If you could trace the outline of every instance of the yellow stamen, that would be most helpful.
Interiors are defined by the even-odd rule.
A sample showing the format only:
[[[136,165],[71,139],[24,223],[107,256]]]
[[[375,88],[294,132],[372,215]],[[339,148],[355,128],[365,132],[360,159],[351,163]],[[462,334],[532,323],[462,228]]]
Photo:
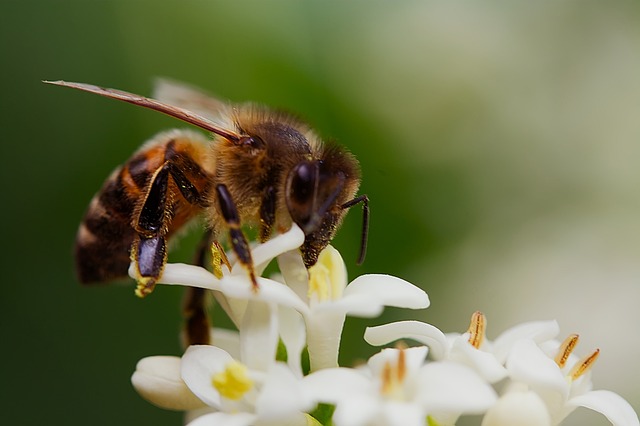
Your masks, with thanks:
[[[381,391],[383,395],[389,395],[393,390],[394,385],[393,380],[393,376],[392,372],[393,368],[389,362],[385,362],[382,372],[382,386]]]
[[[574,380],[578,379],[579,377],[583,375],[592,367],[599,355],[600,351],[598,348],[592,354],[585,357],[578,361],[571,370],[569,374],[569,377]]]
[[[238,400],[243,397],[245,393],[253,387],[253,382],[249,376],[247,367],[236,361],[232,361],[226,366],[225,370],[214,375],[212,379],[212,383],[213,385],[223,397],[233,400]]]
[[[406,357],[404,349],[400,349],[398,355],[397,374],[397,378],[398,382],[403,382],[405,378],[406,374]]]
[[[560,346],[557,354],[554,360],[559,367],[562,368],[564,367],[569,357],[573,351],[579,340],[579,335],[575,334],[572,334],[565,339]]]
[[[486,318],[484,314],[479,311],[475,311],[472,315],[468,332],[470,335],[468,340],[471,345],[477,349],[479,349],[483,342],[485,336],[486,328]]]
[[[388,398],[399,400],[404,400],[403,384],[407,375],[406,356],[404,349],[404,347],[399,347],[397,352],[398,354],[397,362],[395,364],[391,361],[387,361],[384,365],[381,374],[382,383],[381,388],[381,394]]]

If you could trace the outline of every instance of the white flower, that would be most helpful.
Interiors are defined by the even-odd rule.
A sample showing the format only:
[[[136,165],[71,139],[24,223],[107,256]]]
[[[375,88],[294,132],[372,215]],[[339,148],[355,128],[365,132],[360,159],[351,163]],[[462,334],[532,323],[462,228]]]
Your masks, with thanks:
[[[400,321],[366,329],[364,338],[370,344],[379,346],[401,339],[412,339],[429,346],[432,358],[436,360],[457,362],[470,367],[489,383],[496,383],[508,376],[507,370],[504,366],[505,361],[515,342],[521,339],[530,339],[541,343],[556,336],[559,330],[556,321],[540,321],[521,324],[504,331],[493,343],[486,339],[486,318],[481,312],[475,312],[472,316],[468,331],[464,333],[453,333],[445,334],[435,327],[429,324],[417,321]]]
[[[278,304],[283,311],[290,307],[302,316],[307,334],[306,338],[312,370],[337,366],[340,339],[346,315],[372,317],[379,315],[385,306],[403,307],[413,309],[429,307],[429,298],[423,290],[399,278],[380,274],[372,274],[360,276],[347,285],[346,267],[339,253],[331,245],[321,252],[317,263],[307,271],[297,248],[304,242],[304,234],[297,225],[293,224],[290,230],[252,249],[252,255],[255,265],[255,272],[259,275],[273,258],[278,257],[281,273],[286,285],[271,279],[258,277],[258,291],[254,288],[242,265],[234,264],[231,271],[219,279],[204,268],[182,264],[168,264],[158,283],[183,285],[209,289],[225,295],[221,305],[242,333],[242,323],[244,316],[253,310],[247,308],[251,300]],[[294,355],[290,360],[293,371],[302,371],[296,363],[299,359],[298,355],[304,346],[304,339],[300,334],[300,319],[290,312],[281,312],[288,320],[281,331],[287,349]]]
[[[302,425],[306,424],[306,418],[303,413],[314,406],[312,400],[308,398],[298,379],[285,364],[277,362],[270,363],[266,370],[252,369],[245,364],[233,358],[225,351],[215,346],[190,346],[183,356],[181,364],[182,378],[191,391],[203,402],[218,411],[200,416],[190,425],[212,425],[225,424],[244,425],[289,422]]]
[[[239,348],[231,338],[221,340],[238,353],[235,358],[223,349],[214,346],[202,345],[189,347],[181,359],[174,357],[150,357],[142,360],[132,378],[135,389],[149,401],[164,408],[187,410],[209,407],[209,412],[200,410],[199,415],[191,424],[200,425],[267,425],[273,422],[280,425],[284,422],[301,425],[307,424],[304,412],[313,406],[313,402],[302,389],[299,379],[286,365],[275,361],[275,354],[278,337],[278,317],[273,305],[253,300],[240,326]]]
[[[385,306],[389,306],[419,309],[429,307],[429,300],[427,294],[419,288],[401,279],[392,276],[380,274],[371,274],[359,276],[348,284],[345,264],[338,251],[329,245],[320,255],[316,264],[307,271],[298,253],[290,252],[279,257],[278,261],[285,281],[301,299],[308,308],[301,311],[306,327],[308,349],[312,371],[324,368],[336,367],[341,334],[346,316],[373,317],[379,315]]]
[[[636,426],[640,424],[637,415],[627,401],[615,393],[604,390],[592,391],[592,384],[590,378],[590,369],[599,355],[599,349],[584,358],[579,359],[572,353],[578,341],[578,335],[571,335],[563,342],[549,341],[539,345],[531,340],[524,339],[516,341],[507,359],[506,366],[509,372],[509,379],[515,384],[506,390],[510,393],[512,388],[519,392],[523,390],[535,392],[544,404],[552,424],[558,424],[575,409],[579,407],[586,407],[602,414],[615,426]],[[520,407],[512,401],[510,404],[504,403],[504,412],[508,408],[518,411]]]
[[[446,362],[424,363],[427,352],[427,347],[416,347],[407,349],[385,349],[371,358],[366,367],[357,369],[339,368],[329,368],[317,371],[304,378],[302,382],[317,400],[336,405],[333,421],[338,426],[377,425],[393,425],[401,426],[424,425],[428,416],[437,420],[439,424],[452,424],[459,415],[465,413],[482,413],[497,400],[493,389],[468,368],[457,364]]]

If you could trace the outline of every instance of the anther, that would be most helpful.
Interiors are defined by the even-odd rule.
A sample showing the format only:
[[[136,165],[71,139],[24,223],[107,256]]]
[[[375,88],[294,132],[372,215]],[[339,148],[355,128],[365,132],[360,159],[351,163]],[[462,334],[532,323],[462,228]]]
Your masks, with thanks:
[[[571,370],[569,374],[572,380],[576,380],[583,375],[592,367],[599,355],[600,351],[598,348],[592,354],[585,357],[578,361]]]
[[[484,314],[479,311],[475,311],[472,315],[468,332],[470,335],[468,340],[471,345],[477,349],[479,349],[483,342],[485,336],[486,328],[486,318]]]
[[[557,365],[561,368],[564,367],[569,357],[573,351],[579,340],[579,335],[575,334],[572,334],[565,339],[560,346],[557,354],[554,360]]]

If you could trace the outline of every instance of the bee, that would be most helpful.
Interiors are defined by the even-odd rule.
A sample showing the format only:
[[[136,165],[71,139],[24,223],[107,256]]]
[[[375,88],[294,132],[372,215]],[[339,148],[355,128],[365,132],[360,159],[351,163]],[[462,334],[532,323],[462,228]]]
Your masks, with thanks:
[[[359,163],[353,155],[340,145],[323,142],[309,126],[294,116],[251,103],[239,104],[226,103],[189,86],[161,80],[157,93],[161,101],[122,91],[88,84],[59,81],[46,81],[51,84],[73,88],[126,102],[163,113],[213,133],[211,140],[194,131],[174,130],[162,133],[146,143],[121,166],[115,169],[91,201],[77,233],[75,248],[76,271],[79,281],[86,284],[107,282],[127,276],[129,267],[133,263],[138,283],[136,294],[142,297],[151,293],[167,261],[167,241],[195,217],[204,216],[211,244],[222,253],[221,242],[226,239],[257,290],[257,283],[248,242],[243,230],[244,225],[257,228],[260,241],[267,241],[274,231],[284,232],[295,222],[304,232],[306,238],[300,249],[306,267],[316,264],[320,252],[330,243],[350,207],[361,203],[363,208],[362,231],[358,264],[363,262],[366,251],[369,217],[368,196],[357,194],[361,179]]]

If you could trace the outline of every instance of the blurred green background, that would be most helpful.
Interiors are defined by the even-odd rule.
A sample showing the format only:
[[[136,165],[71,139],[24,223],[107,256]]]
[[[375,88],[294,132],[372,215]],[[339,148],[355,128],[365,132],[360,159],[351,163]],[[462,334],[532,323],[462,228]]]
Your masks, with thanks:
[[[593,374],[595,387],[615,390],[640,410],[638,325],[640,320],[640,5],[634,1],[440,3],[416,1],[380,2],[47,1],[5,0],[0,3],[2,174],[3,289],[1,299],[0,418],[3,424],[177,425],[181,415],[154,408],[136,395],[128,381],[138,359],[150,354],[179,354],[179,289],[162,287],[146,300],[134,298],[131,285],[83,289],[75,282],[71,254],[75,230],[90,199],[112,169],[157,131],[186,125],[155,113],[106,99],[40,83],[44,79],[88,82],[149,95],[153,77],[165,76],[195,84],[232,101],[253,100],[299,113],[326,137],[338,140],[358,156],[363,170],[362,192],[370,196],[372,217],[368,259],[362,267],[355,267],[361,214],[352,212],[335,243],[345,257],[352,277],[369,272],[393,273],[421,286],[430,294],[432,306],[423,312],[388,311],[384,319],[348,321],[341,360],[348,364],[376,351],[360,341],[364,325],[400,318],[419,318],[447,331],[465,331],[471,313],[479,308],[489,316],[489,339],[520,321],[558,318],[563,334],[581,333],[580,355],[599,347],[602,352]],[[190,237],[172,255],[172,260],[189,260],[196,235]],[[571,424],[608,424],[604,418],[579,413]]]

